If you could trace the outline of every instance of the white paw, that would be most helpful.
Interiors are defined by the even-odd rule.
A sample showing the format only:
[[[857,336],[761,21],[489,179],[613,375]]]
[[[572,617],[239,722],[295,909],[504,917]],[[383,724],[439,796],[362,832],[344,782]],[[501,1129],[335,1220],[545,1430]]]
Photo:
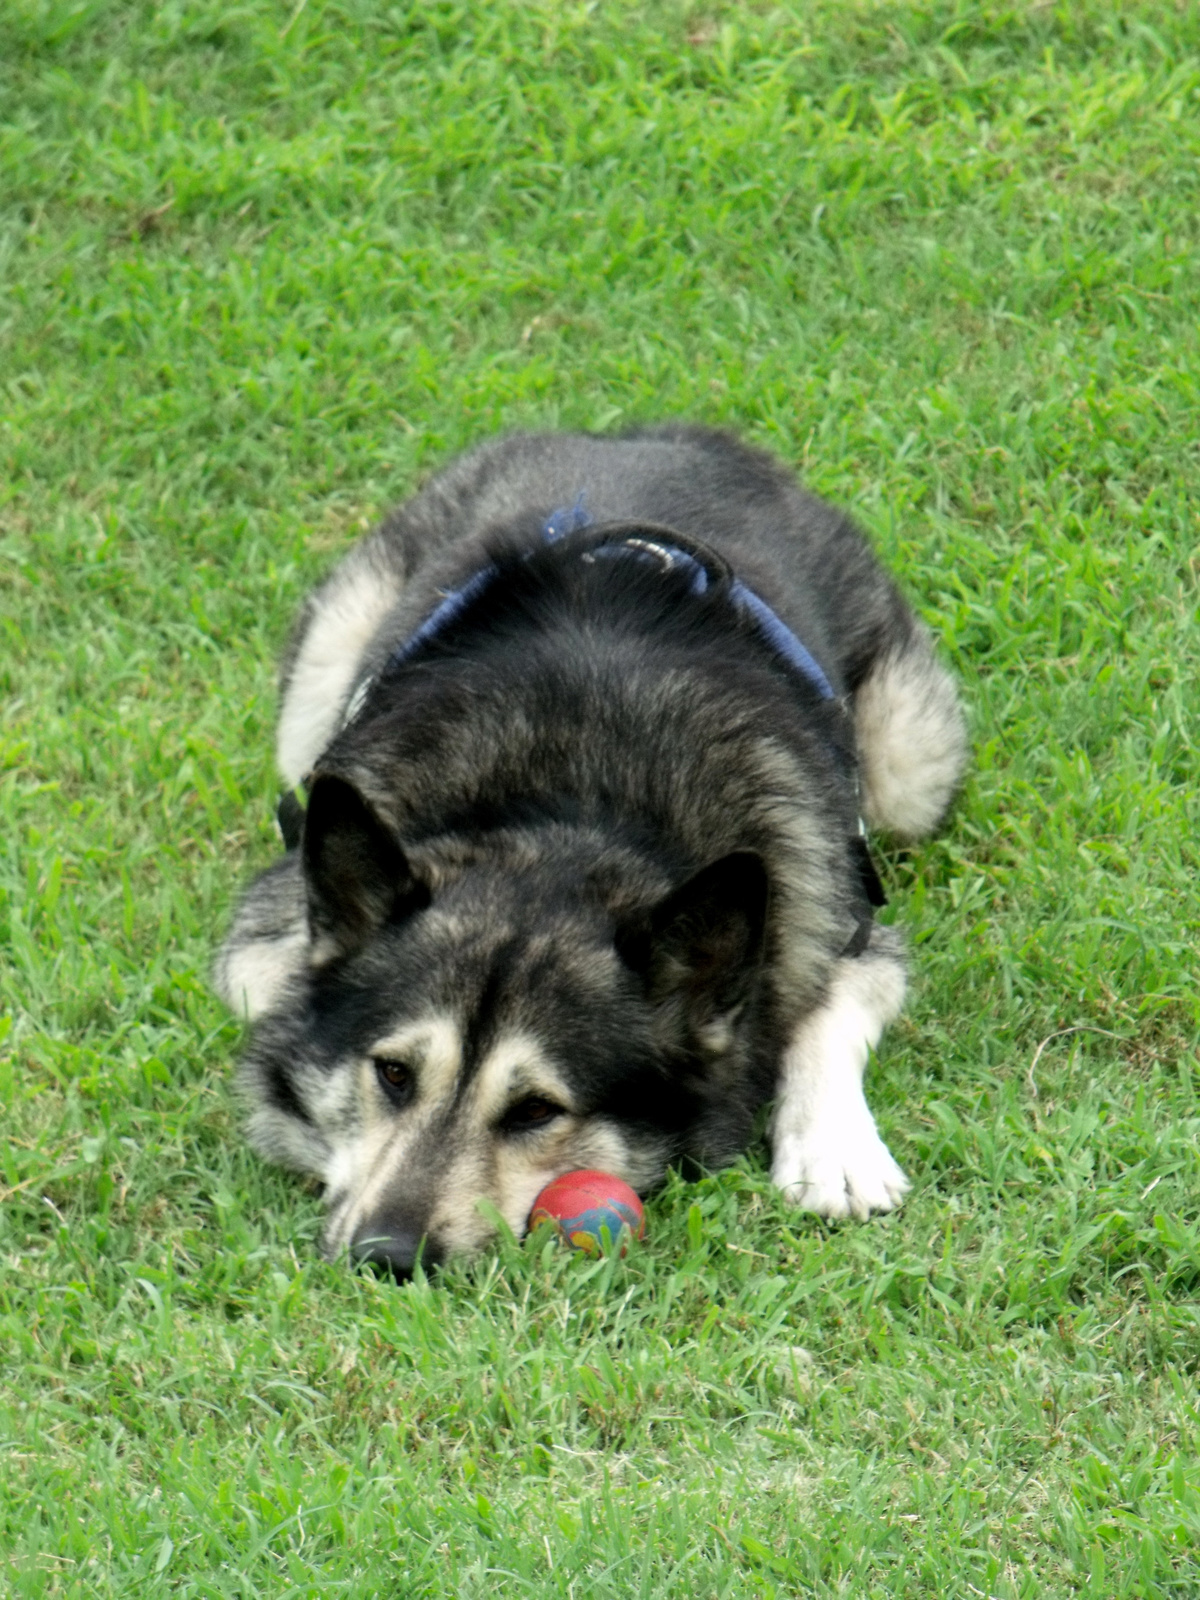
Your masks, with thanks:
[[[772,1177],[790,1203],[829,1218],[857,1217],[864,1220],[873,1211],[890,1211],[898,1206],[911,1185],[878,1134],[869,1112],[862,1115],[830,1117],[799,1133],[775,1132]]]

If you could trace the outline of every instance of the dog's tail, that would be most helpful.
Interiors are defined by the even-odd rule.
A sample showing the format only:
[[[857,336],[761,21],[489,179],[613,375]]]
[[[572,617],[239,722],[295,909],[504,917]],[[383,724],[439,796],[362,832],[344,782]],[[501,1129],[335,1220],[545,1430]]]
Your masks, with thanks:
[[[953,679],[935,658],[931,637],[924,627],[916,623],[902,645],[893,644],[878,656],[853,694],[853,708],[862,779],[864,817],[868,824],[909,840],[931,833],[944,815],[959,786],[966,765],[968,748],[965,720]]]

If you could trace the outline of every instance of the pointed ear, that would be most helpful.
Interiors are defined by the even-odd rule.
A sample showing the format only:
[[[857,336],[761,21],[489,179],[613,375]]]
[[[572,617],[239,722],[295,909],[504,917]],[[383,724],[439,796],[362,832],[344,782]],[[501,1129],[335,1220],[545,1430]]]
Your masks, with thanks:
[[[319,966],[358,950],[386,922],[422,908],[429,903],[429,890],[415,878],[400,845],[355,788],[343,779],[326,775],[317,777],[312,786],[304,822],[302,849],[313,964]]]
[[[617,947],[623,961],[642,977],[652,1003],[681,995],[695,1025],[730,1011],[745,997],[762,955],[768,897],[768,878],[762,858],[753,852],[735,852],[711,864],[617,934]]]

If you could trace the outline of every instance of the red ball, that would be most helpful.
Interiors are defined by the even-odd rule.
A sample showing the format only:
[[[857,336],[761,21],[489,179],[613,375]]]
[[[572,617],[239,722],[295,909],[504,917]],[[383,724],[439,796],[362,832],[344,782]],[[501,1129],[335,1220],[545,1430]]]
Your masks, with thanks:
[[[529,1221],[531,1230],[544,1222],[551,1223],[565,1242],[589,1255],[598,1255],[605,1249],[605,1229],[612,1245],[620,1243],[620,1253],[624,1254],[627,1242],[621,1235],[627,1230],[635,1238],[643,1238],[645,1230],[644,1210],[636,1192],[622,1180],[610,1174],[593,1170],[579,1170],[562,1175],[544,1188],[534,1202]]]

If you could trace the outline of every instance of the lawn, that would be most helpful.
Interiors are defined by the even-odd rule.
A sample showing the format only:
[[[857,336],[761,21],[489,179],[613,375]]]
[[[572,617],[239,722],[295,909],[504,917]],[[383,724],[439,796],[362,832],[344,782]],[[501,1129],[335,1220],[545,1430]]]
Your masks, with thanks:
[[[725,1596],[1147,1600],[1200,1594],[1200,1259],[1198,595],[1200,552],[1200,7],[1082,0],[665,4],[552,0],[2,0],[0,18],[0,1080],[5,1119],[0,1178],[0,1592],[16,1597]],[[897,1216],[830,1226],[780,1204],[757,1150],[728,1172],[670,1183],[649,1205],[649,1239],[621,1262],[572,1260],[539,1238],[398,1289],[318,1259],[319,1198],[243,1148],[229,1082],[241,1032],[208,991],[208,965],[240,884],[274,855],[274,661],[303,593],[350,541],[459,447],[510,426],[619,427],[674,414],[733,427],[791,461],[813,489],[853,509],[945,645],[969,703],[975,763],[946,832],[920,850],[878,849],[896,915],[913,941],[912,1001],[872,1067],[872,1102],[915,1191]]]

